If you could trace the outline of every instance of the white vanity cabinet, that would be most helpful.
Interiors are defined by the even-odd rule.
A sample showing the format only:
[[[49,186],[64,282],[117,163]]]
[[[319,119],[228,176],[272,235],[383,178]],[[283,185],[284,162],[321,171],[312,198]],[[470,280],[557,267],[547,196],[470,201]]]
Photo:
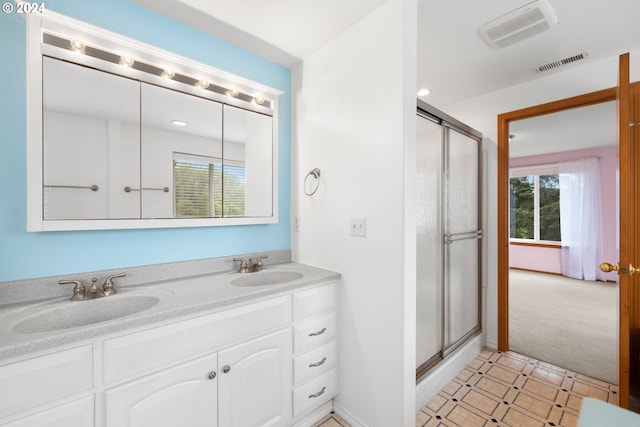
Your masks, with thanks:
[[[291,344],[290,327],[282,330],[219,352],[219,381],[218,385],[219,401],[219,426],[249,427],[258,426],[286,426],[291,420]]]
[[[106,391],[106,401],[107,427],[172,427],[177,426],[208,427],[217,425],[217,398],[218,391],[216,379],[217,363],[217,355],[213,354],[157,373]]]
[[[92,345],[85,345],[80,347],[55,352],[42,356],[19,361],[0,366],[0,427],[35,427],[40,426],[89,427],[93,425],[93,411],[94,397],[93,392]]]
[[[331,409],[329,401],[337,394],[336,286],[333,281],[309,287],[287,291],[203,314],[97,338],[83,344],[31,358],[22,358],[0,364],[0,427],[206,427],[281,427],[309,424]]]
[[[294,355],[293,359],[294,371],[293,404],[294,418],[298,418],[313,411],[332,399],[337,393],[338,388],[337,373],[337,307],[336,286],[334,282],[326,285],[294,292],[292,302]]]

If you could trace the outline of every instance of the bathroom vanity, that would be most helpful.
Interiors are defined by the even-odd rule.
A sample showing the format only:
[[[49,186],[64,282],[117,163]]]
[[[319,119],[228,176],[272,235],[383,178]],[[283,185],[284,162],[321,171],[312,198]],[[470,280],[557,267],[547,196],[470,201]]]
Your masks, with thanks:
[[[3,306],[0,316],[0,426],[120,427],[131,426],[274,426],[309,425],[331,410],[331,401],[338,391],[336,290],[338,273],[295,263],[268,265],[257,273],[225,272],[168,280],[142,286],[120,286],[117,294],[93,300],[76,302],[64,297]],[[120,317],[113,307],[121,306],[129,312],[142,309]],[[107,314],[100,315],[103,303]]]

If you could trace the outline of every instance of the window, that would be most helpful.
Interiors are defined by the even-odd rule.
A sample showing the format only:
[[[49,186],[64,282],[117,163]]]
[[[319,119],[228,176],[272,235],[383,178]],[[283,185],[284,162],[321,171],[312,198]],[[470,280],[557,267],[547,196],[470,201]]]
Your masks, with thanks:
[[[237,216],[242,217],[245,215],[245,169],[244,162],[231,161],[225,160],[224,171],[224,182],[223,186],[224,202],[224,217],[233,217]]]
[[[560,235],[559,178],[557,173],[548,173],[548,168],[543,171],[529,170],[512,170],[510,180],[510,238],[527,240],[561,242]]]
[[[220,217],[222,202],[222,171],[220,160],[206,157],[174,153],[173,169],[174,177],[174,217],[179,218],[187,218]]]
[[[180,153],[174,153],[173,167],[175,196],[174,205],[174,217],[179,218],[228,217],[245,217],[245,167],[244,162],[225,160],[223,167],[221,159],[197,155]]]

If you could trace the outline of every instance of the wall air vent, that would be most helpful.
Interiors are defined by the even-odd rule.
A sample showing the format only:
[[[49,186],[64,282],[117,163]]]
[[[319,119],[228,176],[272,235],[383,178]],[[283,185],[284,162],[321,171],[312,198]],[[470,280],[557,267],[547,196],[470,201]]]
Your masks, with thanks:
[[[513,44],[555,27],[558,23],[557,17],[548,0],[536,0],[510,12],[482,26],[478,30],[479,34],[483,41],[493,48],[502,48]]]
[[[581,53],[558,60],[536,67],[534,68],[538,72],[542,72],[547,71],[561,67],[575,62],[583,60],[589,57],[591,52],[586,51]]]

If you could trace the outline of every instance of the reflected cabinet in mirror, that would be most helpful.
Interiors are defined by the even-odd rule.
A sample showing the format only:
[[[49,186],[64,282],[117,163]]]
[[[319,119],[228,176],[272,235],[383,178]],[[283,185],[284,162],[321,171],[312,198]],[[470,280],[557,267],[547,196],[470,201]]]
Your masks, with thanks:
[[[31,160],[38,155],[35,142],[30,143],[30,164],[29,230],[33,231],[90,229],[170,227],[270,223],[277,222],[276,160],[277,140],[274,127],[275,99],[263,107],[264,98],[251,98],[235,90],[223,91],[221,87],[207,88],[209,84],[183,75],[155,75],[151,66],[140,67],[142,71],[128,68],[121,72],[113,63],[104,63],[108,56],[95,54],[97,59],[80,56],[56,37],[56,46],[36,43],[41,52],[34,62],[41,66],[41,111],[31,114],[32,124],[41,119],[40,163]],[[280,93],[271,89],[274,99]],[[38,70],[29,73],[38,76]]]

